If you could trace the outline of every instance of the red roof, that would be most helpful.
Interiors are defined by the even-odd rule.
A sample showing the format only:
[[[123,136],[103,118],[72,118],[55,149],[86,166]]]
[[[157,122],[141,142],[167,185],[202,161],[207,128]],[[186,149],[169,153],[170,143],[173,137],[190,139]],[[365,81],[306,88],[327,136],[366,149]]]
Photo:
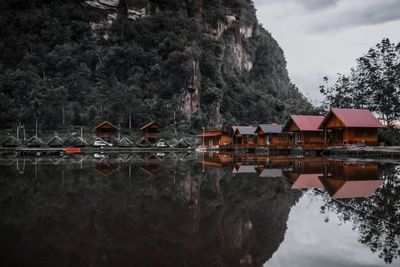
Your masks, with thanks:
[[[299,189],[318,188],[322,188],[323,186],[319,178],[322,174],[301,174],[295,181],[292,186],[292,189]]]
[[[301,131],[321,131],[319,127],[321,123],[324,119],[324,116],[301,115],[300,115],[291,115],[291,119],[297,126],[300,130]],[[286,125],[285,127],[285,128],[289,125]]]
[[[139,129],[139,130],[143,130],[150,127],[154,125],[155,126],[159,127],[157,128],[162,128],[162,124],[161,126],[160,124],[156,122],[152,122],[147,124],[146,125]]]
[[[374,194],[377,189],[384,184],[384,180],[365,180],[361,181],[347,181],[336,191],[335,191],[331,197],[334,199],[341,198],[349,198],[364,197],[368,197]]]
[[[110,126],[112,128],[118,129],[118,127],[111,123],[107,121],[105,121],[99,124],[95,127],[96,129],[102,127],[106,125]]]
[[[369,110],[363,109],[350,109],[332,108],[320,125],[319,128],[324,128],[328,122],[334,114],[346,127],[363,128],[380,128],[385,127],[381,123]]]

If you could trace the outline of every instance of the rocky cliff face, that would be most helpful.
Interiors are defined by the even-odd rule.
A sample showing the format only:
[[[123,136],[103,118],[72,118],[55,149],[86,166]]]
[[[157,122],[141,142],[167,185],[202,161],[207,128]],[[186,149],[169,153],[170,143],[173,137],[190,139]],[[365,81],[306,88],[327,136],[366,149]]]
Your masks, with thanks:
[[[102,37],[108,40],[113,23],[117,18],[118,14],[118,10],[122,11],[124,16],[133,21],[151,16],[164,16],[171,12],[178,16],[185,16],[190,17],[196,21],[196,23],[202,25],[201,30],[196,33],[200,35],[199,39],[207,39],[218,43],[220,49],[215,55],[218,60],[216,68],[220,71],[231,73],[235,71],[240,73],[251,71],[253,64],[254,53],[245,47],[246,39],[252,39],[258,27],[254,9],[252,5],[251,1],[242,1],[242,6],[238,7],[238,3],[226,1],[216,1],[218,4],[208,6],[203,0],[189,1],[182,1],[169,5],[160,1],[147,0],[143,1],[95,0],[88,0],[83,3],[89,7],[107,11],[107,15],[101,20],[97,22],[89,22],[94,34],[99,31],[103,32]],[[192,51],[194,47],[186,46],[185,49],[188,55],[188,60],[184,63],[191,71],[182,85],[182,93],[180,99],[180,109],[189,121],[192,115],[201,107],[202,76],[200,65],[200,60],[203,50],[194,57]],[[219,104],[214,105],[210,108],[213,115],[211,119],[211,125],[218,127],[222,127],[222,121]],[[217,17],[208,18],[209,8],[222,8],[221,14]],[[172,9],[175,6],[179,7],[177,11]],[[188,5],[194,5],[190,9]]]
[[[283,53],[279,46],[269,33],[258,24],[252,0],[171,0],[95,0],[55,1],[33,0],[26,6],[22,0],[17,0],[2,5],[0,23],[4,24],[0,46],[4,48],[0,60],[1,73],[0,92],[11,106],[0,110],[1,123],[20,119],[26,123],[36,121],[32,117],[40,115],[47,127],[52,128],[61,121],[54,110],[64,107],[67,123],[78,124],[89,124],[98,119],[108,119],[126,126],[128,114],[134,114],[134,125],[139,126],[151,120],[162,120],[167,125],[187,124],[187,128],[196,130],[202,127],[219,127],[233,123],[251,124],[275,121],[282,122],[291,111],[301,112],[310,110],[311,106],[290,82]],[[18,46],[17,54],[7,50],[16,42]],[[18,92],[26,91],[29,97],[19,96]],[[24,32],[23,37],[15,36],[14,32]],[[19,88],[28,83],[34,85],[27,88]],[[37,105],[27,105],[36,101]]]

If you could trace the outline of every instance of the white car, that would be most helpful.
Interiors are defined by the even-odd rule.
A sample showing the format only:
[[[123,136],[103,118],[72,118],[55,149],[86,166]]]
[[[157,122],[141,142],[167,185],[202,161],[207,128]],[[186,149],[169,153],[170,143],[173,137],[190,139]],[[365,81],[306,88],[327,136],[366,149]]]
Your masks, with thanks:
[[[93,146],[97,147],[112,146],[113,146],[113,144],[100,140],[96,140],[93,144]]]
[[[169,145],[162,141],[161,141],[157,143],[156,146],[162,148],[170,147],[169,146]]]

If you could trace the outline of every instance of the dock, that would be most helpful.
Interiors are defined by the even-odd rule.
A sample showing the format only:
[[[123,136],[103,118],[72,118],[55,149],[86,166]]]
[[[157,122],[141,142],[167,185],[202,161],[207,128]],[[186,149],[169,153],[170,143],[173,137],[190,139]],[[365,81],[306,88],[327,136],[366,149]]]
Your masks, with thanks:
[[[371,147],[365,146],[367,147],[357,146],[350,146],[348,147],[328,147],[326,151],[330,156],[358,157],[359,158],[385,158],[396,159],[400,158],[400,146],[383,146]]]

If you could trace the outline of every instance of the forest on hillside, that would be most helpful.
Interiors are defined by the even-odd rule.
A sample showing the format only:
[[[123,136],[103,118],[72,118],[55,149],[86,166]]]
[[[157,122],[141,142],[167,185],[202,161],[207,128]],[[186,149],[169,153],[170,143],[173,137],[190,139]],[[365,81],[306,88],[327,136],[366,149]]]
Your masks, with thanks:
[[[91,7],[84,3],[95,1],[37,0],[11,0],[0,2],[0,128],[5,129],[14,128],[20,123],[32,128],[37,120],[41,129],[63,129],[70,126],[92,126],[97,122],[106,119],[125,128],[137,128],[150,121],[156,120],[173,126],[181,132],[195,132],[203,127],[211,128],[235,124],[250,124],[275,122],[283,122],[290,113],[309,113],[313,108],[288,77],[283,51],[269,33],[258,24],[253,3],[248,0],[197,1],[131,0],[113,1],[119,5],[105,9]],[[146,15],[132,19],[130,14],[146,9]],[[238,59],[242,60],[241,65],[234,62]]]

